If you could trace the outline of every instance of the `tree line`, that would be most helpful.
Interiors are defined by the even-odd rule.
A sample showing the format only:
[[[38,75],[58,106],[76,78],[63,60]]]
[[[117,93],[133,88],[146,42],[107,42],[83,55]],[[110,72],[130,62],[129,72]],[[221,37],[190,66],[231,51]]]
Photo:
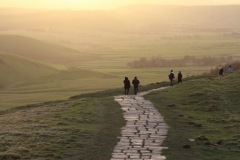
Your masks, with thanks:
[[[224,56],[217,57],[209,56],[199,57],[189,56],[187,55],[182,58],[176,59],[167,59],[160,57],[156,57],[146,58],[144,57],[134,61],[127,63],[127,66],[130,68],[139,68],[158,67],[179,67],[198,66],[213,66],[232,62],[234,58],[231,56],[224,57]]]

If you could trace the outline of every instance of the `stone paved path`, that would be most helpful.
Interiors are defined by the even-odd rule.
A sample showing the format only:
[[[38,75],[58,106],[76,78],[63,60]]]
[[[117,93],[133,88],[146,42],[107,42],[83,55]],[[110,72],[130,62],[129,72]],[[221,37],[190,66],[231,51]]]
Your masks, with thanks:
[[[150,101],[146,100],[142,97],[147,94],[153,90],[147,92],[143,92],[137,95],[119,96],[115,97],[115,100],[121,105],[124,112],[124,117],[127,122],[125,127],[122,128],[122,136],[118,138],[120,138],[120,140],[114,149],[111,160],[166,160],[165,156],[160,155],[163,149],[167,149],[167,147],[163,147],[162,144],[166,137],[168,130],[168,125],[164,122],[163,118],[158,111]],[[166,88],[161,88],[157,90],[165,89]]]

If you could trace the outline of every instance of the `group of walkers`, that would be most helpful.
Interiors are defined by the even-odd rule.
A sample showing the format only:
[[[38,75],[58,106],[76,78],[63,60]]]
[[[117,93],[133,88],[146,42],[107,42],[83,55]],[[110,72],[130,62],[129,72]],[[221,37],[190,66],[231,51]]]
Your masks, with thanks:
[[[170,85],[173,86],[173,79],[175,78],[173,70],[171,70],[169,76],[168,76],[170,81]],[[182,83],[182,76],[183,78],[181,71],[179,71],[178,75],[177,79],[178,77],[178,83]]]
[[[224,69],[221,67],[220,67],[218,75],[220,76],[224,76]],[[233,71],[233,69],[231,65],[230,64],[226,71],[228,73],[232,73]]]
[[[125,95],[128,95],[129,93],[130,87],[131,89],[131,84],[129,79],[127,78],[129,77],[125,77],[124,82],[123,80],[124,85]],[[134,94],[137,95],[140,82],[136,76],[135,76],[133,80],[132,79],[132,83],[134,87]],[[172,69],[169,75],[170,85],[173,86],[173,80],[175,77],[173,71]],[[178,83],[181,83],[182,81],[182,76],[183,78],[181,71],[179,71],[178,76]]]
[[[125,77],[125,80],[122,82],[124,83],[125,95],[128,95],[129,94],[129,90],[131,86],[130,79],[129,81],[128,77]],[[134,87],[134,94],[137,95],[138,91],[138,89],[140,82],[137,78],[136,75],[135,77],[132,81],[132,83]]]
[[[124,83],[125,95],[128,95],[129,93],[129,89],[131,88],[131,84],[128,78],[129,77],[125,77],[125,80],[122,82]],[[134,94],[137,95],[138,91],[138,89],[140,82],[137,78],[136,76],[132,81],[132,83],[134,87]],[[170,86],[173,86],[173,81],[175,77],[173,70],[171,70],[168,76],[170,81]],[[183,75],[182,75],[181,71],[179,71],[177,76],[178,82],[179,83],[177,84],[182,83],[182,79]],[[224,74],[224,69],[221,67],[219,67],[219,71],[218,75],[221,76],[225,75]],[[232,73],[233,71],[233,69],[231,65],[230,64],[226,71],[228,73]]]

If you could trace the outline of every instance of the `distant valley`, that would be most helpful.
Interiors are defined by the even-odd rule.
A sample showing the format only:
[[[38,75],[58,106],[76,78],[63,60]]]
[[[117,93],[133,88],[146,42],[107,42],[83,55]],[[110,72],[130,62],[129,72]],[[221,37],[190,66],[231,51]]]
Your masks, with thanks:
[[[119,8],[115,10],[76,11],[70,10],[61,11],[57,10],[53,11],[45,10],[31,10],[11,8],[0,8],[0,17],[1,17],[0,28],[0,93],[1,107],[14,106],[51,100],[55,100],[64,99],[75,94],[98,91],[112,88],[121,87],[123,78],[127,75],[131,80],[134,76],[138,76],[142,85],[169,80],[166,76],[171,69],[177,71],[182,70],[184,77],[201,74],[217,66],[209,64],[205,66],[183,67],[178,66],[145,68],[135,69],[129,68],[128,63],[143,58],[148,58],[161,57],[167,59],[179,59],[189,55],[196,57],[207,57],[232,56],[234,61],[239,59],[240,45],[240,20],[238,15],[240,14],[240,6],[152,6],[134,5]]]

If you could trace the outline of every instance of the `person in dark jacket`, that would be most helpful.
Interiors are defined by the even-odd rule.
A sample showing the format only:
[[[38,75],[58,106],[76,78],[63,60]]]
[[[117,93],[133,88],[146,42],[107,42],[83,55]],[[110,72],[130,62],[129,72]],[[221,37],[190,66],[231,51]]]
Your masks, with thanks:
[[[140,81],[136,78],[138,77],[135,77],[132,82],[132,83],[134,87],[134,94],[137,95],[138,91],[138,87],[140,83]]]
[[[170,85],[173,86],[173,80],[175,77],[173,71],[174,70],[171,70],[169,75]]]
[[[182,75],[181,71],[179,71],[178,76],[178,83],[182,83]]]
[[[223,76],[224,74],[224,69],[221,67],[219,71],[219,76]]]
[[[129,93],[129,89],[131,86],[130,82],[128,78],[129,77],[125,77],[125,80],[122,82],[124,83],[125,95],[128,95]]]

